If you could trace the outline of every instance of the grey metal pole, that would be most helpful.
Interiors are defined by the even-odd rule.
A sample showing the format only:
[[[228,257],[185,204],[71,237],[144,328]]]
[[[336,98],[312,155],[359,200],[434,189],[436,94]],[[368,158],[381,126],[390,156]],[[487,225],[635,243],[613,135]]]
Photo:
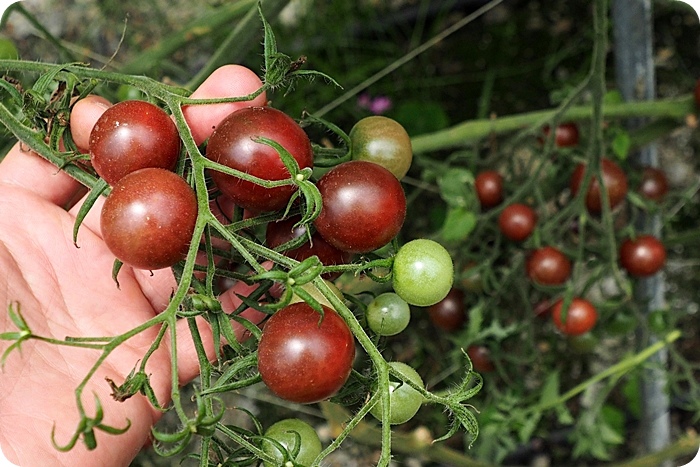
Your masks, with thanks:
[[[655,98],[655,80],[653,56],[653,21],[651,0],[614,0],[612,6],[616,82],[617,86],[625,100],[650,100]],[[651,452],[658,451],[670,443],[669,396],[667,390],[667,382],[666,365],[668,357],[668,352],[664,349],[649,359],[650,370],[644,370],[641,387],[643,419],[641,428],[645,446]],[[642,305],[645,314],[665,307],[664,282],[661,274],[657,274],[652,277],[638,280],[635,289],[635,297]],[[661,233],[661,222],[658,215],[647,215],[641,214],[636,229],[659,237]],[[653,144],[645,147],[637,154],[633,156],[642,165],[655,166],[659,164],[657,149]],[[650,335],[647,342],[640,342],[640,346],[645,346],[658,340],[658,336]],[[641,121],[629,121],[631,127],[641,125]]]

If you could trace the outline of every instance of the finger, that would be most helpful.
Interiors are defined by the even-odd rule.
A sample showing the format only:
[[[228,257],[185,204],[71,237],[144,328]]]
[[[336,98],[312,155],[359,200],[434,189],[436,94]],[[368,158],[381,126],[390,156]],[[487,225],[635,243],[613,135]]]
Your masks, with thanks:
[[[106,99],[100,96],[94,95],[90,95],[76,102],[73,107],[71,114],[70,121],[71,135],[75,144],[83,153],[87,153],[89,149],[89,139],[92,129],[99,118],[112,104]]]
[[[214,71],[192,94],[191,98],[202,99],[245,96],[259,89],[262,85],[260,78],[248,68],[238,65],[225,65]],[[191,105],[183,107],[183,113],[191,129],[193,137],[197,145],[205,141],[222,119],[234,111],[245,107],[265,105],[266,99],[265,92],[250,101],[202,105]]]
[[[24,151],[18,143],[9,152],[0,164],[0,182],[24,188],[57,205],[64,206],[71,204],[76,195],[81,189],[81,185],[68,175],[46,160],[31,151]],[[73,138],[80,142],[87,139],[94,123],[91,115],[104,112],[105,107],[101,100],[88,97],[71,116],[71,127]]]

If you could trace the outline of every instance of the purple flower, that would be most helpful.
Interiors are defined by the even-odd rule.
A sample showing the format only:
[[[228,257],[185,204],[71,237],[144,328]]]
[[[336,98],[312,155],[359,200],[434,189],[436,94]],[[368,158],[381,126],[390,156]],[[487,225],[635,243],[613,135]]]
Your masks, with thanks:
[[[389,110],[392,106],[392,102],[390,98],[386,96],[371,97],[368,93],[364,93],[358,96],[357,104],[360,108],[368,110],[372,113],[378,115],[382,114]]]

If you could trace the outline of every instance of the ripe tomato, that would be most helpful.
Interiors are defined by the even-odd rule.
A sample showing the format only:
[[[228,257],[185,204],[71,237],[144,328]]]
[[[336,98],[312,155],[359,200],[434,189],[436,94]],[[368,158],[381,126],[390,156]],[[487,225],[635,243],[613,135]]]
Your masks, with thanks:
[[[394,293],[388,292],[377,296],[368,304],[365,315],[367,324],[372,331],[381,336],[390,336],[395,335],[401,332],[406,328],[410,321],[411,314],[409,306],[407,302]]]
[[[537,220],[537,216],[534,210],[530,207],[526,205],[518,203],[514,203],[506,207],[499,216],[498,222],[500,230],[504,236],[514,241],[520,242],[528,238],[534,230]]]
[[[305,404],[317,402],[333,396],[344,384],[350,375],[355,354],[354,336],[345,322],[333,309],[323,306],[324,313],[323,317],[303,301],[283,308],[270,317],[264,326],[258,348],[258,368],[263,381],[271,391],[281,398],[290,401]]]
[[[495,367],[491,359],[488,347],[480,345],[472,345],[467,348],[467,353],[472,363],[474,370],[481,373],[485,373],[494,371]]]
[[[484,288],[484,281],[480,271],[476,262],[470,261],[463,267],[460,279],[461,286],[468,291],[476,293],[481,293]]]
[[[695,104],[697,108],[700,108],[700,80],[699,78],[696,82],[693,93],[694,97]]]
[[[447,331],[455,331],[462,327],[466,319],[464,304],[464,300],[465,296],[463,291],[457,288],[452,288],[444,299],[428,308],[429,318],[432,323],[437,327]]]
[[[579,133],[577,124],[573,122],[564,122],[566,123],[559,124],[555,130],[555,145],[558,147],[572,147],[578,145],[579,139]],[[544,130],[545,136],[549,136],[550,129],[547,125]]]
[[[104,180],[113,185],[127,174],[143,168],[156,167],[170,170],[176,165],[179,156],[181,144],[176,126],[168,114],[158,107],[146,101],[131,100],[118,103],[108,108],[96,122],[90,134],[89,143],[89,151],[92,164],[95,170]]]
[[[406,199],[401,184],[393,174],[380,165],[365,161],[349,161],[338,165],[322,176],[318,181],[317,186],[322,197],[323,203],[321,212],[314,222],[317,232],[329,243],[340,250],[356,253],[365,253],[384,246],[396,236],[402,227],[406,213]]]
[[[485,171],[478,174],[475,179],[475,187],[478,198],[482,207],[485,208],[491,208],[501,203],[503,199],[503,177],[496,171]]]
[[[264,438],[262,442],[262,450],[275,458],[275,463],[264,462],[264,467],[271,467],[284,466],[286,462],[292,460],[295,465],[310,465],[322,450],[322,445],[318,435],[313,427],[300,419],[291,418],[278,421],[269,427],[264,434]],[[275,441],[281,445],[284,451],[280,447]]]
[[[386,117],[377,115],[364,118],[358,121],[351,130],[349,135],[351,142],[352,160],[364,160],[376,163],[384,167],[396,176],[399,180],[405,176],[411,165],[413,155],[411,141],[409,136],[404,127],[394,120]]]
[[[154,270],[172,266],[185,257],[194,231],[198,209],[195,193],[185,181],[175,173],[159,168],[146,168],[131,173],[124,177],[114,186],[112,191],[105,201],[101,213],[101,229],[103,238],[110,251],[122,262],[135,268]]]
[[[533,251],[529,256],[526,263],[526,272],[532,281],[544,285],[556,285],[564,283],[569,278],[571,271],[571,261],[559,250],[550,246],[546,246]]]
[[[297,162],[300,168],[313,167],[313,153],[310,141],[303,129],[290,117],[278,110],[270,107],[249,107],[232,112],[214,130],[207,144],[206,157],[218,163],[256,177],[271,181],[288,179],[290,175],[278,153],[274,148],[266,144],[253,141],[256,137],[264,137],[277,142],[288,151]],[[256,211],[274,211],[284,208],[296,189],[294,185],[267,188],[218,171],[211,171],[212,178],[222,192],[232,198],[236,204],[244,208]]]
[[[311,241],[291,250],[287,250],[282,253],[289,257],[301,261],[314,255],[318,257],[322,264],[327,266],[349,263],[353,254],[342,251],[334,247],[327,242],[315,231],[311,236]],[[302,218],[299,216],[294,216],[287,219],[271,222],[267,224],[266,236],[266,242],[269,247],[274,249],[281,245],[299,237],[306,236],[306,226],[301,226],[293,227]],[[338,277],[341,273],[337,272],[335,273],[327,273],[322,276],[325,278],[331,280]]]
[[[637,277],[642,277],[651,276],[663,268],[666,260],[666,251],[664,245],[657,238],[652,235],[640,235],[633,239],[627,239],[621,244],[619,252],[620,263],[624,269],[626,269],[630,275]]]
[[[610,207],[614,208],[624,200],[626,196],[628,188],[627,178],[623,170],[614,162],[604,157],[601,161],[602,177],[604,185],[606,186]],[[591,180],[586,196],[585,203],[589,212],[596,214],[602,211],[601,191],[596,177]],[[570,186],[572,194],[576,195],[582,182],[586,167],[584,164],[578,164],[573,173],[571,179]]]
[[[662,200],[668,191],[668,181],[664,171],[658,168],[652,167],[644,167],[641,182],[638,190],[641,195],[649,200],[658,201]]]
[[[573,298],[571,302],[567,313],[565,322],[562,321],[563,305],[563,299],[558,300],[554,305],[552,309],[552,316],[555,326],[562,332],[567,335],[581,335],[591,330],[594,326],[597,320],[597,312],[594,306],[587,300],[580,298]]]
[[[423,398],[422,394],[412,387],[404,383],[394,376],[390,375],[389,382],[389,409],[390,413],[389,420],[389,424],[402,424],[413,418],[420,408],[423,402]],[[415,369],[404,363],[400,362],[388,362],[389,366],[400,374],[405,378],[419,386],[424,388],[424,383],[422,379]],[[370,413],[379,420],[381,420],[382,414],[383,400],[372,407]]]
[[[409,304],[419,306],[430,306],[442,300],[449,292],[453,284],[454,268],[450,254],[443,246],[433,240],[425,239],[417,239],[404,244],[397,253],[394,259],[392,270],[392,284],[395,292]]]

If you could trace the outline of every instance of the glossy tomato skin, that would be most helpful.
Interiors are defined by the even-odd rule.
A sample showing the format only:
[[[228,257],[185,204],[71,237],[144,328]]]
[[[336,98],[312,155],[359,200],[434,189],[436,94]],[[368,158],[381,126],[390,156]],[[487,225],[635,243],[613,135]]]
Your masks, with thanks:
[[[622,168],[610,159],[604,158],[601,160],[602,178],[607,190],[608,197],[611,209],[617,206],[625,199],[628,188],[627,178]],[[599,184],[596,177],[592,178],[586,195],[585,202],[588,211],[594,214],[599,214],[602,210],[602,203],[601,199],[602,195]],[[572,175],[570,185],[572,194],[576,195],[579,190],[585,174],[586,166],[578,163]]]
[[[185,257],[194,231],[198,208],[195,193],[185,181],[175,173],[159,168],[146,168],[128,174],[117,183],[105,201],[101,213],[101,229],[103,238],[110,251],[122,262],[135,268],[152,270],[170,267]]]
[[[405,176],[411,165],[413,154],[410,137],[402,125],[390,118],[377,115],[361,119],[352,128],[349,135],[351,142],[352,160],[364,160],[376,163],[384,167],[394,174],[399,180]]]
[[[181,142],[175,124],[167,113],[155,105],[145,101],[132,100],[120,102],[108,108],[96,122],[90,134],[89,147],[91,162],[95,170],[104,180],[113,185],[127,174],[143,168],[154,167],[168,169],[175,167],[180,153]]]
[[[315,231],[311,236],[311,240],[296,248],[282,252],[289,257],[301,261],[312,256],[316,255],[324,266],[344,264],[350,262],[353,254],[338,249],[334,247],[327,242]],[[306,235],[306,226],[294,226],[302,218],[299,216],[294,216],[287,219],[268,223],[266,231],[266,243],[269,247],[274,249],[283,244],[295,239]],[[322,276],[326,279],[332,280],[342,274],[338,272],[336,273],[327,273]]]
[[[572,298],[570,305],[564,322],[563,318],[563,307],[564,303],[563,299],[558,300],[552,308],[552,318],[555,325],[561,332],[567,335],[575,336],[584,334],[589,331],[594,327],[597,320],[597,312],[594,306],[587,300],[580,298]]]
[[[620,263],[625,270],[631,275],[637,277],[645,277],[653,275],[663,268],[666,260],[666,251],[664,246],[659,239],[652,235],[640,235],[633,239],[627,239],[621,243],[619,253]]]
[[[318,435],[313,427],[300,419],[292,418],[278,421],[268,428],[264,435],[266,439],[262,439],[262,450],[276,459],[276,463],[264,462],[264,467],[273,467],[282,466],[289,460],[289,456],[294,456],[293,460],[300,465],[311,465],[314,460],[322,450],[322,445]],[[269,440],[274,440],[282,445],[287,452],[282,451],[277,445]]]
[[[394,293],[386,292],[375,297],[368,305],[365,313],[365,317],[368,327],[379,336],[392,336],[398,334],[404,330],[409,324],[411,315],[410,308],[407,302]]]
[[[513,241],[520,242],[528,238],[533,232],[537,222],[537,216],[534,210],[530,207],[524,204],[519,203],[515,203],[506,207],[501,213],[498,220],[499,228],[502,234]]]
[[[258,348],[258,368],[263,381],[271,391],[281,398],[290,401],[305,404],[317,402],[331,397],[343,386],[350,374],[355,354],[354,337],[348,326],[334,310],[324,306],[324,318],[303,301],[283,308],[270,317],[264,326]]]
[[[317,231],[328,243],[343,251],[355,253],[364,253],[372,251],[385,245],[397,235],[403,224],[406,213],[406,198],[400,182],[390,171],[375,163],[357,160],[339,164],[325,174],[318,180],[317,185],[323,201],[321,213],[314,222]]]
[[[550,246],[546,246],[535,250],[530,254],[526,262],[526,273],[531,280],[542,285],[558,285],[564,283],[570,277],[571,271],[571,260],[559,250]]]
[[[424,401],[423,395],[414,388],[395,377],[390,374],[389,413],[389,423],[393,425],[405,423],[415,416]],[[419,386],[424,388],[424,383],[417,371],[410,366],[402,362],[389,362],[389,366],[400,374],[405,378]],[[384,401],[382,400],[371,408],[370,413],[380,421],[382,417],[382,409]]]
[[[483,171],[478,174],[475,179],[475,187],[478,198],[482,207],[487,209],[495,206],[501,203],[503,199],[503,177],[496,171]]]
[[[415,239],[403,245],[396,254],[392,268],[392,285],[396,293],[409,304],[417,306],[431,306],[446,297],[452,287],[454,278],[454,266],[449,252],[440,244],[430,239]]]
[[[444,299],[428,308],[429,319],[435,326],[449,332],[458,330],[463,326],[466,320],[465,306],[465,295],[463,291],[457,288],[452,288]]]
[[[494,371],[495,367],[491,358],[488,347],[481,345],[472,345],[467,348],[467,353],[472,363],[474,370],[481,373],[486,373]]]
[[[253,140],[257,137],[263,137],[277,142],[293,156],[300,168],[313,167],[313,153],[310,141],[303,129],[290,117],[279,110],[269,107],[249,107],[233,112],[220,122],[209,139],[206,151],[206,157],[215,162],[265,180],[276,181],[290,178],[290,174],[284,165],[277,151],[269,145]],[[267,188],[218,171],[211,171],[212,178],[222,192],[232,198],[235,203],[243,208],[258,211],[275,211],[284,208],[296,189],[294,185]]]
[[[651,167],[644,167],[641,182],[638,190],[641,195],[646,198],[653,201],[661,201],[668,192],[668,181],[665,172],[659,168]]]

